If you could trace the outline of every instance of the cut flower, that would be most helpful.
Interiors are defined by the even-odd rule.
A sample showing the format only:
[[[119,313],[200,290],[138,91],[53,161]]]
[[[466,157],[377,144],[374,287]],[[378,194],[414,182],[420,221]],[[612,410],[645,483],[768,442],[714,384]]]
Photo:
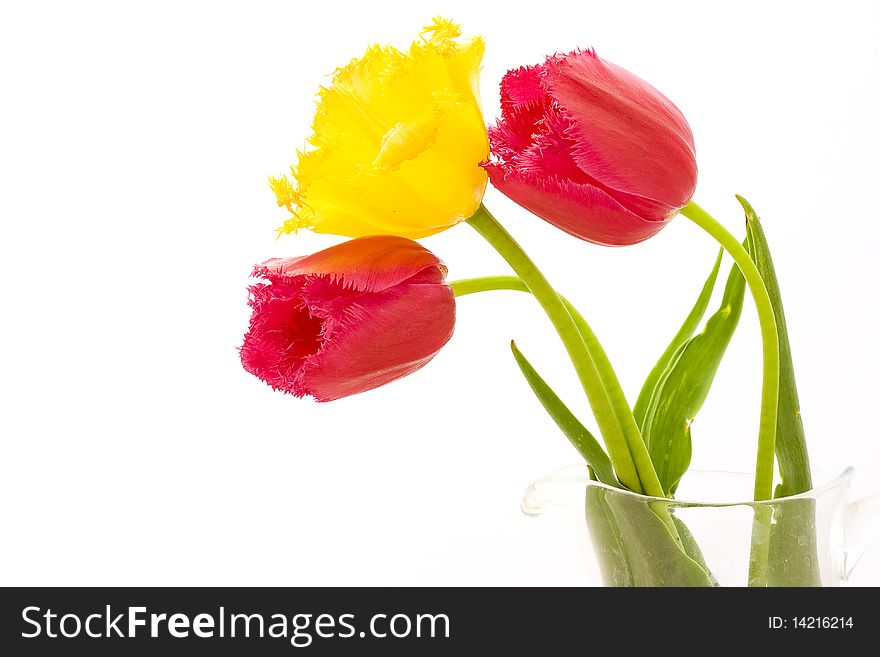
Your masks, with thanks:
[[[455,302],[451,288],[445,282],[446,269],[435,255],[415,242],[393,236],[374,236],[352,240],[308,256],[269,260],[255,268],[254,275],[265,280],[250,287],[251,321],[240,355],[244,368],[274,388],[301,397],[309,394],[319,401],[328,401],[370,390],[414,372],[429,362],[452,335],[455,321]]]
[[[308,149],[298,154],[298,160],[289,177],[269,179],[279,205],[287,208],[292,215],[280,230],[287,233],[302,229],[355,237],[377,234],[391,234],[415,239],[434,234],[470,217],[480,205],[488,180],[479,165],[488,155],[488,141],[479,103],[478,74],[485,45],[480,37],[460,41],[461,29],[449,21],[437,18],[406,53],[389,46],[371,46],[362,57],[337,70],[329,87],[322,89]]]
[[[684,116],[666,97],[638,77],[586,50],[548,57],[543,64],[508,71],[501,83],[501,120],[488,131],[494,159],[484,163],[493,185],[514,201],[563,230],[582,239],[605,245],[623,245],[637,243],[657,233],[690,199],[696,187],[697,172],[693,136]]]

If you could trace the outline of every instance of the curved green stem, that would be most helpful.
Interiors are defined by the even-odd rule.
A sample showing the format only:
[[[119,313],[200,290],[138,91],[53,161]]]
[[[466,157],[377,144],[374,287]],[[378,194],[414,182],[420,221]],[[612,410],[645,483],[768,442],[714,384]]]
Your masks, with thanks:
[[[620,481],[633,491],[663,497],[663,491],[647,450],[630,409],[615,376],[609,376],[610,364],[601,348],[591,351],[590,347],[598,345],[592,332],[580,316],[575,317],[521,247],[483,205],[467,222],[490,243],[507,262],[545,311],[561,339],[570,357],[587,396]],[[458,294],[466,293],[467,281],[459,285]],[[580,322],[587,328],[584,335],[579,327]]]
[[[706,231],[725,248],[740,268],[754,298],[761,328],[763,348],[763,383],[754,493],[754,500],[759,501],[772,499],[773,489],[774,457],[779,389],[779,348],[776,323],[772,303],[759,271],[746,250],[730,232],[697,204],[692,201],[680,212]]]
[[[529,289],[521,279],[515,276],[506,275],[504,276],[488,276],[465,279],[461,279],[449,282],[455,296],[458,297],[480,292],[502,290],[508,290],[519,291],[528,293]],[[566,300],[560,295],[564,302]]]

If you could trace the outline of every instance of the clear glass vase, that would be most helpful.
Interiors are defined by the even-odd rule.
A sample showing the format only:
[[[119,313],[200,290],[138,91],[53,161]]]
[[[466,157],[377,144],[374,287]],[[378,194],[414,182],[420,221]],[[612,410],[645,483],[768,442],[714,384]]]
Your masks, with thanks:
[[[805,494],[764,502],[749,501],[753,483],[753,475],[725,472],[689,471],[683,479],[674,499],[652,498],[591,481],[585,465],[568,467],[531,484],[524,493],[521,510],[532,517],[551,510],[566,512],[575,524],[587,558],[595,562],[605,586],[836,586],[851,573],[864,549],[880,534],[880,492],[850,504],[851,468],[833,476],[817,472],[817,486]]]

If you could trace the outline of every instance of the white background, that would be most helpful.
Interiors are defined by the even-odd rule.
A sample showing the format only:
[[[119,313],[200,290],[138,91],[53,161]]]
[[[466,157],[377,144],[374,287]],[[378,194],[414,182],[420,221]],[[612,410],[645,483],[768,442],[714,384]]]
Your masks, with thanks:
[[[443,13],[488,40],[481,85],[487,121],[497,116],[497,85],[506,68],[539,61],[547,53],[588,46],[653,83],[681,107],[695,132],[700,170],[697,200],[740,235],[744,224],[733,193],[745,194],[763,217],[782,283],[813,464],[857,466],[860,492],[879,487],[880,435],[877,425],[880,313],[877,306],[880,164],[880,4],[873,2],[808,3],[594,2],[295,2],[5,3],[0,11],[0,265],[3,285],[0,492],[0,581],[4,584],[249,585],[348,584],[579,584],[589,580],[574,539],[560,521],[522,517],[517,502],[525,484],[579,458],[530,395],[507,349],[512,337],[574,407],[583,409],[578,384],[533,300],[507,292],[461,299],[455,338],[426,369],[385,388],[325,406],[275,393],[240,368],[237,352],[248,318],[245,289],[251,264],[270,257],[309,253],[339,240],[307,234],[276,240],[273,229],[285,219],[267,186],[266,176],[283,172],[308,134],[315,91],[333,70],[376,40],[406,46],[433,14]],[[712,241],[681,217],[648,243],[625,249],[604,249],[569,238],[490,190],[485,200],[556,284],[580,306],[604,342],[630,398],[690,307],[716,253]],[[695,430],[694,466],[746,471],[752,467],[759,402],[760,351],[754,307],[748,299],[739,329]],[[507,272],[503,264],[467,225],[424,241],[448,263],[451,277]],[[878,583],[880,550],[873,550],[862,578]]]

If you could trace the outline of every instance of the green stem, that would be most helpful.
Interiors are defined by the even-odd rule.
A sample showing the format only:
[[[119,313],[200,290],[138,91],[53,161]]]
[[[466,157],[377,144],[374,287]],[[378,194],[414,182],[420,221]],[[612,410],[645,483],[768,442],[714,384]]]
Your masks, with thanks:
[[[757,310],[761,329],[763,349],[763,384],[754,491],[754,500],[759,501],[772,499],[773,489],[775,439],[776,433],[780,367],[779,348],[776,323],[772,303],[760,273],[746,250],[730,232],[696,203],[692,201],[680,212],[706,231],[727,250],[741,270],[753,296]]]
[[[458,297],[481,292],[501,290],[508,290],[519,291],[528,293],[529,289],[521,279],[515,276],[505,275],[507,276],[488,276],[465,279],[461,279],[449,282],[455,296]]]
[[[591,352],[589,342],[598,343],[587,326],[587,336],[582,335],[578,320],[586,326],[582,318],[574,318],[563,301],[516,241],[498,222],[482,204],[477,212],[468,220],[469,224],[489,242],[508,263],[545,311],[565,346],[590,403],[620,482],[636,492],[662,497],[664,493],[643,440],[616,377],[607,377],[610,364],[601,349]],[[459,285],[458,294],[467,293],[467,281]]]

